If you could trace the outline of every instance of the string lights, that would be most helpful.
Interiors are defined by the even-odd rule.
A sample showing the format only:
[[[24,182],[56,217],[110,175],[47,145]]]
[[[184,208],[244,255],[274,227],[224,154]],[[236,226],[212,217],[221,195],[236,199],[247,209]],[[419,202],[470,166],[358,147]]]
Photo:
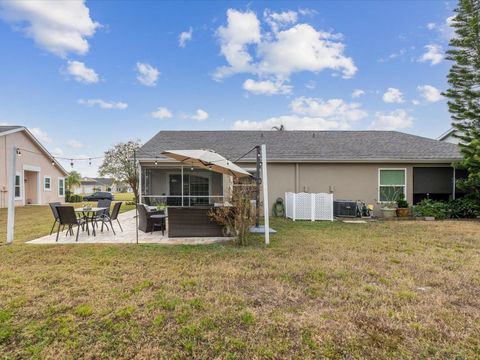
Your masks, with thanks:
[[[105,157],[104,156],[81,158],[63,157],[51,156],[51,164],[52,166],[56,166],[56,161],[61,160],[65,160],[70,161],[70,165],[73,169],[75,162],[88,161],[89,166],[93,165],[92,164],[92,160],[102,159]],[[34,154],[41,155],[46,155],[43,153],[26,149],[17,147],[16,152],[17,156],[22,156],[22,151]]]

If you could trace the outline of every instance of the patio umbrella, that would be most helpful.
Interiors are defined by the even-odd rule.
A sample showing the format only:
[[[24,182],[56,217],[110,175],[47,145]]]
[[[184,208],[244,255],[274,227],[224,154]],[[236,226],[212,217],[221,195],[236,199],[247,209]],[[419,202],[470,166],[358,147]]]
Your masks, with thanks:
[[[236,177],[244,177],[251,176],[251,174],[232,162],[220,155],[210,150],[167,150],[162,152],[163,155],[189,165],[210,170],[215,172],[233,176]]]

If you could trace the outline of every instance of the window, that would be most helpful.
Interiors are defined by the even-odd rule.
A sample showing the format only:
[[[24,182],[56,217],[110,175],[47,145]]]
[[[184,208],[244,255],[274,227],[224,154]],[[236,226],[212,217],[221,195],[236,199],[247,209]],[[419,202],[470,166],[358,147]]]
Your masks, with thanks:
[[[21,175],[17,173],[15,177],[15,199],[17,200],[21,200],[22,198],[22,182]]]
[[[391,202],[396,200],[400,194],[406,195],[406,169],[379,169],[379,194],[378,198],[380,202]]]
[[[63,178],[59,178],[58,181],[58,194],[61,198],[62,197],[65,195],[65,179]]]
[[[44,179],[44,191],[51,191],[51,177],[47,176],[45,176]]]
[[[208,173],[202,174],[198,171],[197,174],[184,174],[183,179],[183,196],[186,197],[183,201],[183,206],[189,206],[200,205],[209,203],[210,187],[210,174]],[[178,206],[182,204],[182,199],[181,174],[169,174],[169,196],[175,196],[175,198],[171,199],[172,205]]]

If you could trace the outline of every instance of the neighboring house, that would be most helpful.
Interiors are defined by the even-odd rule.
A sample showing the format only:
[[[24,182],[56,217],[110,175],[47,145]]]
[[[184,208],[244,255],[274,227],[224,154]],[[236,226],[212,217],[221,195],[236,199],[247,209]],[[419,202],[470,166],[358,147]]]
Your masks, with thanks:
[[[114,179],[108,178],[90,178],[84,177],[81,181],[81,185],[74,188],[73,192],[76,194],[91,194],[98,191],[107,192],[115,192],[113,193],[122,192],[129,192],[130,186],[123,184],[117,184]]]
[[[28,129],[22,126],[0,126],[0,207],[8,207],[8,188],[13,149],[15,145],[20,149],[16,157],[15,200],[15,206],[30,204],[47,204],[50,202],[64,202],[65,192],[65,178],[69,175],[66,171],[45,148],[32,134]]]
[[[140,189],[143,201],[156,196],[167,196],[169,205],[199,205],[217,202],[230,186],[230,177],[180,165],[160,155],[163,150],[197,149],[211,149],[234,161],[257,145],[266,144],[268,165],[269,204],[273,204],[278,197],[284,198],[286,192],[332,192],[335,199],[362,200],[375,205],[376,211],[384,200],[388,200],[388,193],[403,192],[410,203],[415,203],[426,197],[437,199],[448,199],[455,196],[454,184],[455,172],[451,164],[461,159],[457,145],[394,131],[161,131],[140,149],[137,155],[141,169]],[[235,163],[250,171],[255,171],[255,151]],[[183,189],[179,186],[181,178],[183,172]]]
[[[437,140],[450,143],[457,144],[460,142],[460,139],[456,137],[455,138],[455,134],[459,134],[458,130],[452,127],[447,131],[438,137]]]

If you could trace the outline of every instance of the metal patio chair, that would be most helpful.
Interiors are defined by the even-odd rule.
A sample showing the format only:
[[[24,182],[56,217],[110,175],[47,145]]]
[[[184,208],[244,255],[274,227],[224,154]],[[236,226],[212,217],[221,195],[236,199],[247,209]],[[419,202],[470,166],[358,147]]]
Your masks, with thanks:
[[[60,226],[68,226],[66,233],[66,235],[69,234],[73,235],[73,226],[77,226],[76,242],[78,240],[80,226],[83,230],[86,223],[86,220],[82,218],[77,218],[74,207],[72,206],[57,206],[56,208],[58,213],[59,223],[57,231],[56,242],[58,242],[59,235],[60,231]]]

